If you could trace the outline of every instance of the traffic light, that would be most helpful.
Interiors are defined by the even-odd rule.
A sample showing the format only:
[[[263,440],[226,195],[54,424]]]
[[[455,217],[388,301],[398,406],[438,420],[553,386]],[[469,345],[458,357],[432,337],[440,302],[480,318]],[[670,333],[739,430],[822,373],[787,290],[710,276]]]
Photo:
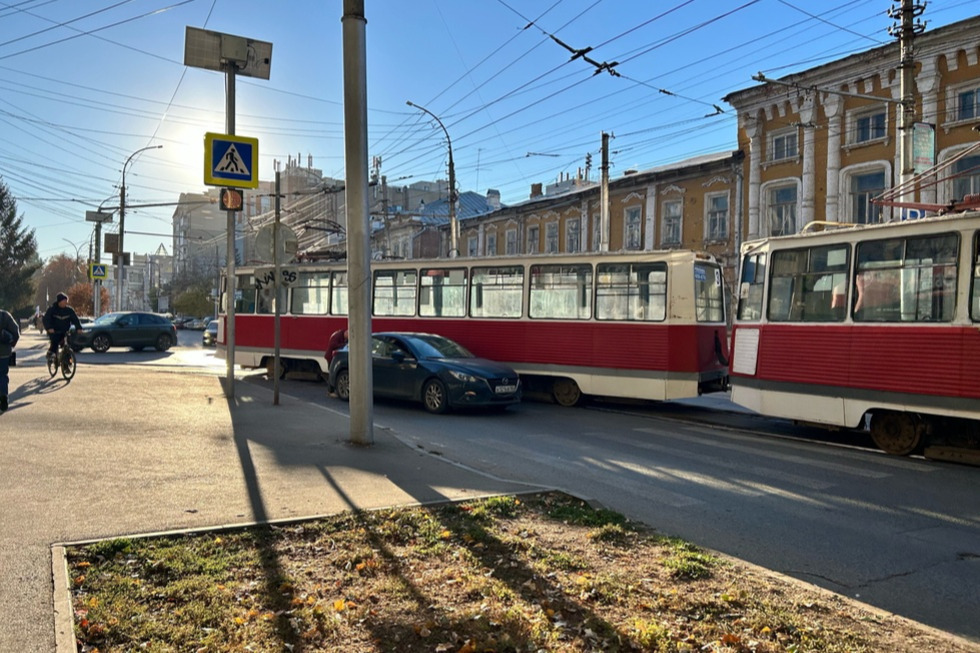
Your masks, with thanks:
[[[243,204],[243,192],[240,190],[229,188],[223,188],[220,193],[220,204],[222,210],[235,211],[241,211]]]

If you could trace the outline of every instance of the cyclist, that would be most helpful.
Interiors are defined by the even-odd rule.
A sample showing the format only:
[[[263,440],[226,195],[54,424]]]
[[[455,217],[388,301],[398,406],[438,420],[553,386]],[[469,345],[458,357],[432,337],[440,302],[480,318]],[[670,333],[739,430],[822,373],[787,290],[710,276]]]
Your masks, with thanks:
[[[76,331],[82,331],[81,324],[74,310],[68,306],[68,298],[66,294],[59,292],[56,297],[56,301],[48,308],[43,318],[43,324],[50,341],[47,354],[50,359],[56,356],[59,344],[69,331],[71,326],[75,326]]]

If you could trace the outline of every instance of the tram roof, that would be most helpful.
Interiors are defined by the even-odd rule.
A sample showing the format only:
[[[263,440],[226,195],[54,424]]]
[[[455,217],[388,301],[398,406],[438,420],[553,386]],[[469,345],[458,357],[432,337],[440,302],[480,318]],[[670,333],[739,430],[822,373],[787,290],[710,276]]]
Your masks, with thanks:
[[[959,213],[934,216],[912,220],[886,222],[874,224],[839,223],[824,223],[828,228],[800,233],[777,236],[771,236],[746,240],[742,245],[742,250],[756,248],[770,242],[786,244],[796,241],[804,242],[812,240],[855,241],[867,240],[892,233],[915,232],[922,231],[928,233],[941,231],[944,224],[953,225],[949,228],[963,228],[961,223],[980,220],[980,211],[970,211]]]

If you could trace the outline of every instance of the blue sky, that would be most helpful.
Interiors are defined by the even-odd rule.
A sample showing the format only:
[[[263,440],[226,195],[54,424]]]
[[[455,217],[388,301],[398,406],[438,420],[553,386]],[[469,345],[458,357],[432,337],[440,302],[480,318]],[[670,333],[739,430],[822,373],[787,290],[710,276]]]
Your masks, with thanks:
[[[898,3],[882,0],[366,0],[369,156],[379,156],[390,185],[446,177],[446,142],[440,128],[406,100],[425,107],[440,117],[451,136],[460,190],[500,189],[504,204],[527,199],[531,183],[551,183],[584,167],[587,153],[592,153],[591,179],[598,177],[600,132],[612,133],[611,176],[736,147],[735,112],[720,99],[731,91],[752,86],[758,71],[775,78],[890,42],[888,9]],[[41,257],[88,252],[93,229],[83,215],[103,203],[116,207],[123,163],[136,149],[163,144],[132,159],[126,174],[128,205],[176,202],[181,192],[203,192],[204,133],[225,131],[224,75],[182,65],[187,25],[273,43],[270,80],[237,78],[236,134],[259,138],[259,178],[274,179],[273,161],[299,157],[332,177],[343,178],[342,0],[0,0],[0,175],[16,197],[27,226],[35,229]],[[161,243],[170,251],[172,206],[127,210],[125,249],[138,253],[154,252]],[[930,30],[978,14],[976,0],[930,0],[924,16]],[[570,50],[587,49],[589,61],[571,58]]]

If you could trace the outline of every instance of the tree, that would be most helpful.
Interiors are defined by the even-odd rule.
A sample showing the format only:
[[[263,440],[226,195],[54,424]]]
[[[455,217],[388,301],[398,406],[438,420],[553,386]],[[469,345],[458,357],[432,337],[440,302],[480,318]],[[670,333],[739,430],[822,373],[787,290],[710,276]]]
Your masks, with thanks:
[[[48,260],[41,273],[37,289],[36,303],[41,306],[47,305],[54,301],[56,294],[60,292],[67,293],[68,289],[76,284],[83,283],[86,277],[81,261],[64,254],[59,254]]]
[[[85,315],[94,316],[93,292],[91,283],[76,283],[67,289],[66,293],[69,298],[69,303],[79,315]],[[100,306],[104,309],[110,306],[111,299],[108,290],[104,287],[100,285]]]
[[[196,287],[185,291],[180,294],[173,303],[173,312],[185,315],[202,316],[211,315],[214,311],[214,301],[210,298],[208,289],[200,287]]]
[[[0,306],[9,310],[17,317],[25,317],[33,313],[32,297],[34,289],[31,277],[40,266],[34,229],[28,230],[22,226],[24,216],[17,216],[17,204],[6,185],[0,178],[0,270],[3,274],[3,280],[0,284]]]

